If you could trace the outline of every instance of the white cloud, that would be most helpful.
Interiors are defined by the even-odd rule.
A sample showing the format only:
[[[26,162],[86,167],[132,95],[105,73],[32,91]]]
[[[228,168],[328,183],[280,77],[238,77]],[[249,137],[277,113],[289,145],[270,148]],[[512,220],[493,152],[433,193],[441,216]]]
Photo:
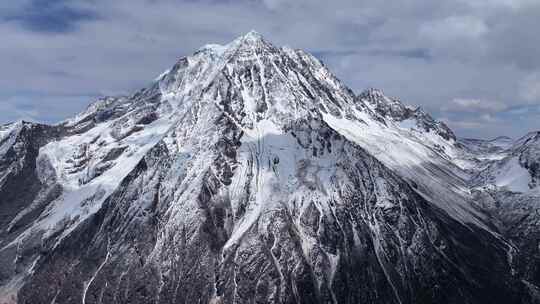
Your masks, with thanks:
[[[451,16],[443,19],[427,22],[421,25],[419,31],[420,35],[432,40],[441,42],[446,41],[453,41],[465,38],[466,39],[477,39],[488,32],[488,28],[485,22],[480,18],[473,16]]]
[[[0,102],[0,112],[5,113],[9,113],[8,116],[9,120],[13,121],[14,120],[36,121],[40,113],[35,109],[21,109],[15,104],[8,102]]]
[[[281,7],[283,6],[281,5],[287,4],[288,1],[286,0],[263,0],[264,4],[270,9],[277,9]]]
[[[489,122],[491,123],[498,122],[499,120],[491,114],[487,113],[480,115],[480,119],[485,122]]]
[[[480,122],[476,121],[453,120],[449,118],[445,117],[443,117],[439,118],[439,119],[452,128],[467,129],[473,130],[475,129],[479,129],[484,127],[484,124]]]
[[[97,98],[94,96],[40,96],[16,96],[4,98],[0,98],[0,112],[5,120],[0,120],[0,124],[11,121],[19,120],[32,121],[51,123],[56,123],[75,113],[82,111],[91,102]]]
[[[470,98],[455,98],[449,102],[450,104],[442,108],[443,111],[452,112],[486,112],[490,113],[503,111],[509,108],[509,106],[502,102],[489,100]]]
[[[499,7],[515,9],[519,9],[538,2],[535,0],[461,0],[459,1],[476,8],[485,9],[495,8]]]
[[[540,103],[540,73],[536,72],[538,73],[533,73],[529,75],[525,78],[521,84],[520,89],[520,93],[522,98],[529,102],[534,103]]]

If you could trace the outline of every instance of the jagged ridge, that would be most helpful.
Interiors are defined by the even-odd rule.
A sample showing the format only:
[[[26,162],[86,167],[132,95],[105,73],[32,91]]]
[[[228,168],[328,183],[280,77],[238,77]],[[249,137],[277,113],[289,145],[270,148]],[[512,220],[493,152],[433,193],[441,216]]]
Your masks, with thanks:
[[[12,197],[0,196],[3,229],[0,235],[0,297],[4,302],[31,303],[190,303],[195,301],[213,303],[263,302],[268,303],[524,303],[531,299],[534,279],[524,284],[512,272],[507,253],[512,247],[502,239],[485,215],[472,204],[464,171],[451,160],[461,152],[452,133],[425,113],[405,107],[377,93],[373,103],[353,94],[316,59],[304,51],[274,47],[253,31],[225,46],[210,45],[179,61],[150,86],[131,96],[102,99],[77,116],[56,126],[25,124],[23,128],[7,127],[0,133],[1,191],[9,191]],[[402,122],[413,119],[415,126]]]

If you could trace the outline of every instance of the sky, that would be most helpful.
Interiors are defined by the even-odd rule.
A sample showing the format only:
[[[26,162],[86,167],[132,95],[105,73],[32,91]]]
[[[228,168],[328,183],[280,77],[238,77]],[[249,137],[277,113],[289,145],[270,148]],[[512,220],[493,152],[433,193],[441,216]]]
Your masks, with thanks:
[[[74,115],[98,97],[109,95],[128,94],[147,85],[159,74],[173,65],[180,57],[189,55],[207,43],[224,44],[254,29],[275,45],[304,49],[319,58],[346,84],[357,93],[369,87],[377,88],[409,105],[420,106],[435,117],[444,121],[461,137],[491,138],[501,135],[517,138],[532,130],[540,129],[540,0],[345,0],[341,1],[303,0],[185,0],[19,0],[0,2],[0,124],[21,119],[50,123],[55,123]]]

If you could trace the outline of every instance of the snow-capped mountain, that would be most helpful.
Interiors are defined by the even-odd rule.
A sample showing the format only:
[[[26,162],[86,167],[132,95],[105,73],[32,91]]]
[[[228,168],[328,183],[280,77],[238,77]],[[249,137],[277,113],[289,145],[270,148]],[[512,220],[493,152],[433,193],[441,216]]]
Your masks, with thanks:
[[[540,248],[538,244],[540,233],[540,188],[538,174],[540,166],[540,137],[539,132],[532,132],[517,140],[501,137],[489,141],[473,140],[462,141],[468,151],[475,151],[472,155],[478,159],[476,168],[470,180],[472,192],[475,200],[492,219],[492,223],[503,237],[512,244],[513,248],[511,253],[513,272],[522,278],[522,281],[537,293],[540,276]]]
[[[179,61],[149,86],[132,95],[101,99],[73,118],[54,126],[21,122],[0,127],[0,303],[534,303],[539,300],[537,260],[527,254],[537,254],[538,248],[529,244],[537,230],[522,230],[528,238],[508,232],[508,209],[490,204],[495,196],[508,195],[508,185],[499,184],[498,166],[519,166],[532,176],[527,191],[510,193],[528,198],[529,206],[535,207],[539,157],[538,136],[531,135],[495,152],[501,157],[490,158],[472,142],[458,140],[449,128],[420,109],[412,109],[374,89],[355,95],[318,60],[304,51],[274,46],[253,31],[225,45],[208,45]]]

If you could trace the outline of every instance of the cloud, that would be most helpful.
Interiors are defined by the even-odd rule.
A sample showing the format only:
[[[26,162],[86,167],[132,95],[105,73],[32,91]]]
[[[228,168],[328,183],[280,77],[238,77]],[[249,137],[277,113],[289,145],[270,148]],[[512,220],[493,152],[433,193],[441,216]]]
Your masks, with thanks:
[[[280,8],[284,5],[288,3],[287,2],[286,0],[263,0],[263,3],[270,9],[274,10]]]
[[[500,8],[504,8],[519,9],[536,3],[535,0],[459,0],[465,2],[472,7],[483,10],[487,9]]]
[[[27,2],[18,9],[12,9],[11,12],[3,14],[2,19],[8,22],[14,22],[31,31],[57,33],[67,32],[76,30],[79,23],[98,19],[98,15],[94,12],[90,10],[72,6],[65,0],[33,0]]]
[[[0,96],[0,111],[5,118],[5,122],[20,120],[40,122],[51,123],[56,123],[83,110],[87,105],[89,101],[98,98],[94,96],[85,95],[45,96],[30,93],[22,94],[22,93],[15,96]]]
[[[540,73],[532,73],[526,77],[521,85],[520,91],[521,97],[525,100],[529,102],[536,103],[540,103]]]
[[[503,111],[510,107],[504,103],[497,101],[469,98],[455,98],[451,100],[449,105],[442,108],[443,111],[462,112],[466,112],[481,113],[486,112],[485,115],[490,115],[487,113],[491,113]]]
[[[451,16],[440,20],[430,21],[421,25],[419,30],[420,36],[425,36],[429,39],[439,42],[446,41],[454,41],[462,39],[477,39],[488,32],[488,27],[482,19],[472,16]]]
[[[476,121],[473,121],[453,120],[447,117],[440,117],[439,119],[444,122],[448,125],[454,128],[465,129],[472,130],[481,129],[485,126],[480,122]]]

